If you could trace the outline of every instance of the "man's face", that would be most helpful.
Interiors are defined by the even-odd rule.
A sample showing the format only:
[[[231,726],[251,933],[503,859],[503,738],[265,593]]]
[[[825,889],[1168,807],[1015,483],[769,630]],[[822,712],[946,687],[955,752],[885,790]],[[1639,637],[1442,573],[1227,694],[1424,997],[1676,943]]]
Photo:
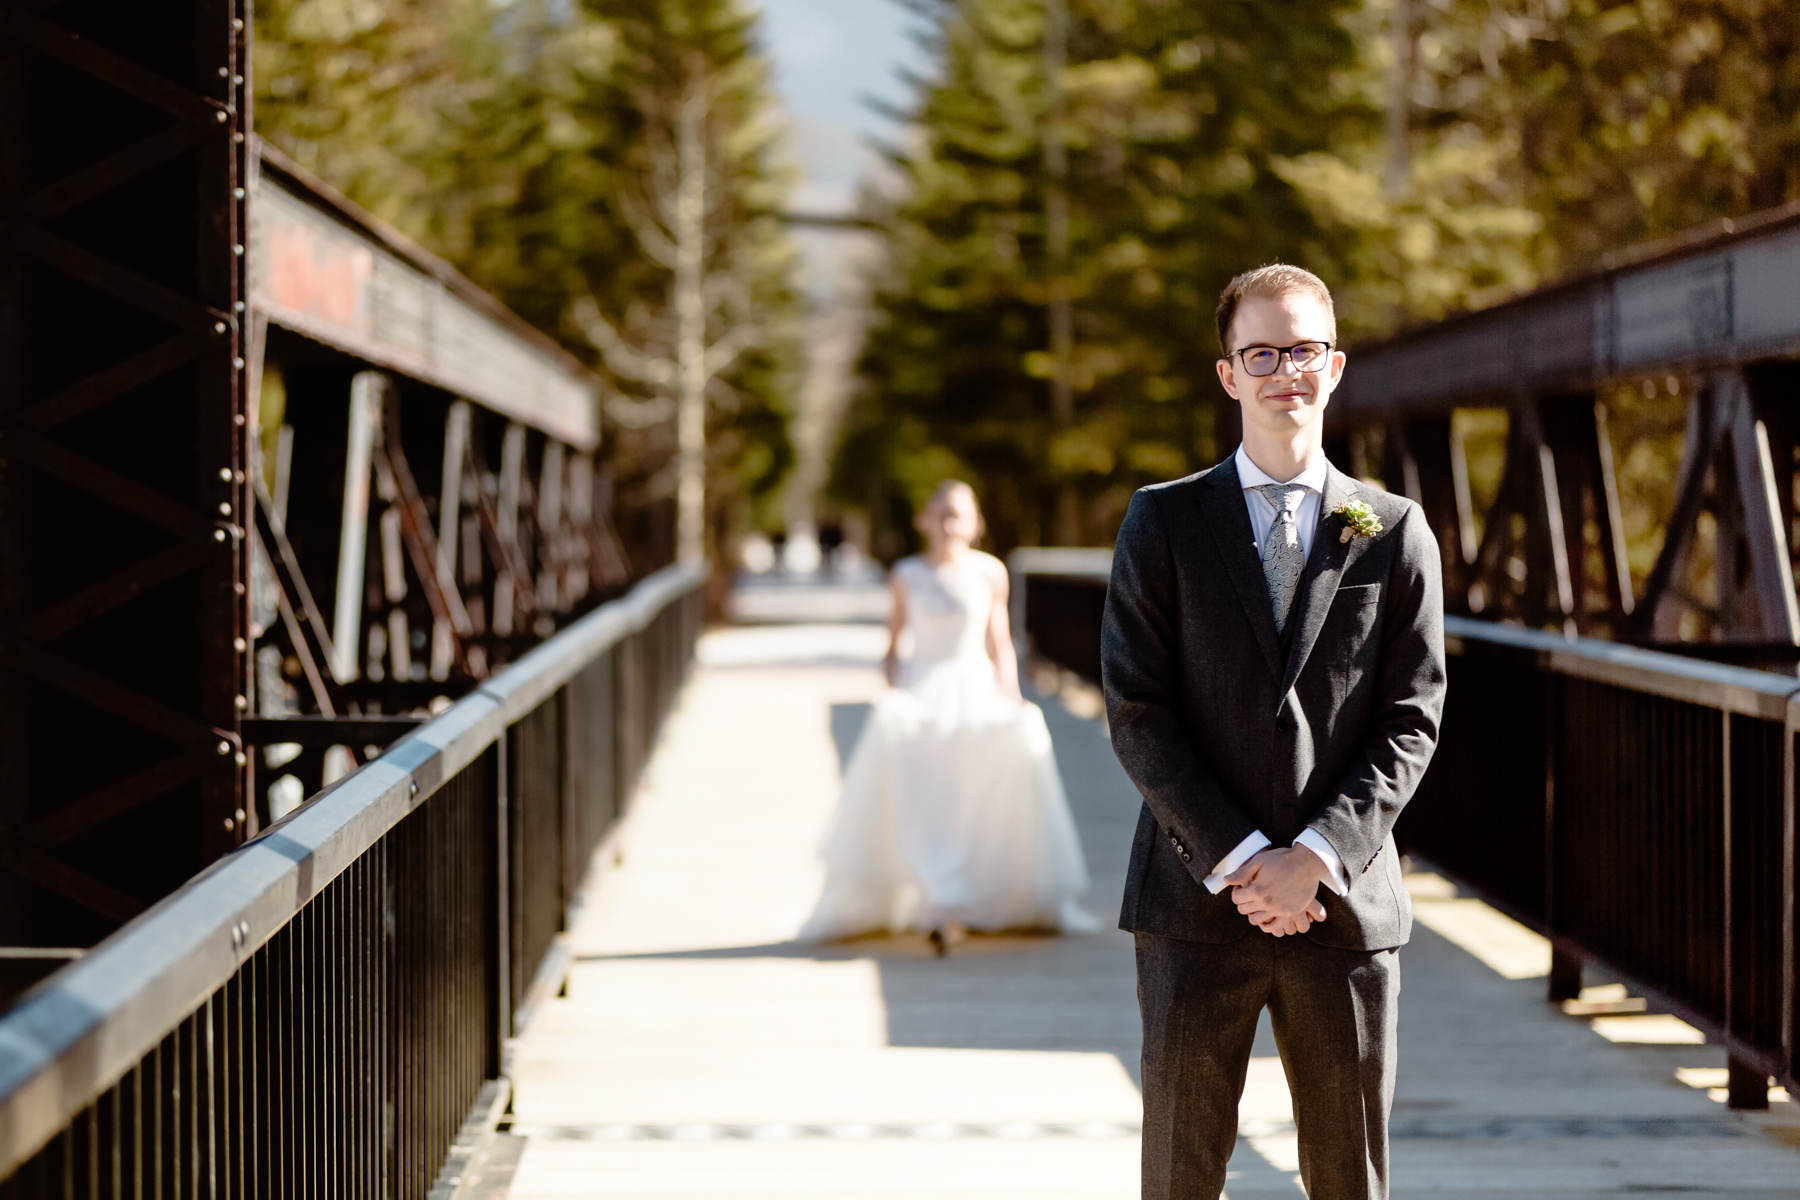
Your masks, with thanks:
[[[1332,350],[1319,371],[1300,371],[1288,355],[1281,355],[1275,373],[1257,378],[1245,369],[1241,356],[1234,353],[1218,360],[1217,367],[1222,386],[1239,402],[1245,426],[1285,437],[1321,421],[1330,396],[1342,374],[1346,359],[1343,352]],[[1323,303],[1308,292],[1290,292],[1275,298],[1249,297],[1240,303],[1228,332],[1227,350],[1235,352],[1249,346],[1288,347],[1306,341],[1331,342],[1333,323]]]

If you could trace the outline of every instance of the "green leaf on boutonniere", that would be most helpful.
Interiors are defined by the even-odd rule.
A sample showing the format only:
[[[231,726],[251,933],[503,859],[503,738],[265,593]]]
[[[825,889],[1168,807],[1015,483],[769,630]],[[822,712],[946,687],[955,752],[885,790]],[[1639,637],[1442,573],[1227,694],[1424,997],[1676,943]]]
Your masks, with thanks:
[[[1340,505],[1332,514],[1342,519],[1344,527],[1340,536],[1340,542],[1348,542],[1355,537],[1372,537],[1383,529],[1382,523],[1371,506],[1364,502],[1353,500]]]

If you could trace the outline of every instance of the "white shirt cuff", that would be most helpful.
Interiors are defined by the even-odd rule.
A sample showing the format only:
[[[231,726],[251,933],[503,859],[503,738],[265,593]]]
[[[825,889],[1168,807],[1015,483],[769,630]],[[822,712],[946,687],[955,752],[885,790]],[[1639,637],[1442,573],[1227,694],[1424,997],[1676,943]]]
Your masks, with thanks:
[[[1349,886],[1347,874],[1339,856],[1327,841],[1311,827],[1303,830],[1294,841],[1296,846],[1303,845],[1317,855],[1326,865],[1329,873],[1325,882],[1337,896],[1345,896]]]
[[[1211,893],[1217,894],[1227,886],[1226,877],[1234,872],[1249,858],[1272,844],[1269,838],[1258,829],[1248,836],[1222,860],[1216,865],[1212,873],[1202,881]]]

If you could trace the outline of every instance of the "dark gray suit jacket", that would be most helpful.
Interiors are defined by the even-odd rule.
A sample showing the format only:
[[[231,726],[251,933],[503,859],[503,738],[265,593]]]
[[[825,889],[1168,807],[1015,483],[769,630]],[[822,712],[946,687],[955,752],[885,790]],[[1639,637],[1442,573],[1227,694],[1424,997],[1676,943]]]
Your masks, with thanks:
[[[1441,577],[1436,543],[1418,506],[1328,468],[1318,531],[1282,637],[1278,637],[1234,458],[1206,472],[1141,490],[1133,497],[1118,535],[1103,623],[1102,666],[1111,737],[1118,759],[1145,799],[1132,849],[1120,924],[1131,930],[1216,944],[1261,935],[1234,908],[1229,888],[1212,895],[1200,881],[1256,828],[1283,847],[1310,825],[1336,850],[1352,883],[1345,898],[1320,886],[1328,918],[1306,934],[1323,945],[1365,950],[1396,947],[1410,936],[1411,912],[1390,830],[1427,766],[1436,741],[1445,685]],[[1338,506],[1353,497],[1372,506],[1384,527],[1378,535],[1343,541]]]

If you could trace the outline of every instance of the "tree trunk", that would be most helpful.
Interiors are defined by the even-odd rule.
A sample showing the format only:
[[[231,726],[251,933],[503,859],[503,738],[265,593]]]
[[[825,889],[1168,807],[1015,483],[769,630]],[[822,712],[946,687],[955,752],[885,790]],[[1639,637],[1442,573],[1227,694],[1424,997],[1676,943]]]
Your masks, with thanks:
[[[677,558],[682,563],[697,563],[705,558],[705,394],[706,380],[705,222],[707,206],[707,155],[704,126],[706,106],[704,80],[691,76],[682,100],[678,125],[679,182],[674,225],[677,255],[674,283],[677,324],[677,444],[678,466],[677,503]]]

